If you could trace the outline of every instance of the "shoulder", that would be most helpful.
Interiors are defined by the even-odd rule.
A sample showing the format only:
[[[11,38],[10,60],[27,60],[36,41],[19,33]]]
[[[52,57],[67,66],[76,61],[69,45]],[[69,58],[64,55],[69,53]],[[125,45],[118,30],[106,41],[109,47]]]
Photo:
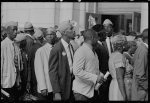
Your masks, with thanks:
[[[145,46],[143,43],[139,45],[136,51],[136,53],[140,54],[144,54],[148,52],[148,48],[147,50]]]
[[[86,49],[83,45],[79,47],[76,51],[74,55],[78,55],[83,56],[85,53],[86,55]]]
[[[11,42],[7,42],[9,41],[5,38],[1,43],[1,48],[8,47],[5,45],[7,45]]]

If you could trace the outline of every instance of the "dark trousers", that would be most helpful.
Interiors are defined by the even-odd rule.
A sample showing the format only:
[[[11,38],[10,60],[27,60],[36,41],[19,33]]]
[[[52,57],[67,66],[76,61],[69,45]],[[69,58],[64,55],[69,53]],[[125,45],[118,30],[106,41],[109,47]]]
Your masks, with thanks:
[[[103,83],[99,89],[99,93],[97,97],[97,101],[103,101],[104,102],[109,101],[109,88],[112,77],[110,76],[109,76],[106,82]]]
[[[47,96],[44,96],[40,93],[38,93],[34,96],[38,97],[39,101],[43,101],[52,102],[53,100],[53,93],[51,91],[50,94],[49,92]]]
[[[95,97],[89,98],[83,95],[78,93],[74,93],[74,95],[75,101],[76,101],[80,103],[81,101],[81,103],[84,102],[90,103],[94,103],[95,99]]]
[[[11,103],[13,101],[19,101],[20,93],[21,95],[20,90],[17,90],[19,89],[15,86],[11,87],[13,88],[2,88],[3,90],[10,94],[10,97],[6,99],[8,99],[8,103],[10,99]]]

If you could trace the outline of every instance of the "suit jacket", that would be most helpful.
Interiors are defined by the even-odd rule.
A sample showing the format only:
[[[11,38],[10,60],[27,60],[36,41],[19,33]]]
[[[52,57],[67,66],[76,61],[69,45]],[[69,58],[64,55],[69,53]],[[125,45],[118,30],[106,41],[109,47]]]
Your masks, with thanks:
[[[71,76],[70,69],[67,56],[65,49],[62,44],[61,39],[53,48],[51,51],[49,61],[49,73],[50,79],[52,86],[53,92],[56,93],[61,93],[62,100],[68,100],[70,96],[71,88]]]
[[[27,35],[26,38],[26,45],[25,49],[27,53],[28,55],[30,51],[32,46],[34,43],[34,39]]]
[[[133,77],[132,90],[131,88],[132,92],[131,99],[137,101],[141,100],[145,100],[146,96],[147,94],[148,96],[148,49],[142,42],[139,47],[137,49],[134,55],[133,61],[134,59],[134,66]]]
[[[40,94],[42,92],[40,91],[46,89],[49,91],[47,92],[52,92],[52,88],[50,80],[48,70],[49,70],[48,66],[49,68],[48,62],[50,54],[52,47],[53,46],[48,43],[46,43],[46,44],[37,50],[35,56],[34,65],[35,69],[35,73],[37,81],[37,89]]]
[[[17,71],[16,73],[16,68],[14,62],[14,46],[12,45],[13,41],[11,41],[7,36],[1,43],[1,84],[2,88],[12,88],[14,86],[16,79]]]
[[[99,61],[99,70],[104,74],[109,70],[108,67],[109,54],[107,50],[107,48],[102,45],[98,43],[97,44],[95,50],[97,54]]]

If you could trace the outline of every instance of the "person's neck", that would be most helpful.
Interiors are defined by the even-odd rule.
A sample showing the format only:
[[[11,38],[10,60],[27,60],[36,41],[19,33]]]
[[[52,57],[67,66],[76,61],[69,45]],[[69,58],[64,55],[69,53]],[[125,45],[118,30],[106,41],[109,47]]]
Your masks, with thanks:
[[[54,45],[51,41],[50,41],[46,43],[49,43],[47,44]]]
[[[12,41],[14,41],[14,39],[9,37],[10,36],[6,36]]]
[[[64,40],[69,44],[70,43],[70,39],[68,37],[64,36],[61,38]]]
[[[88,47],[89,45],[91,49],[93,49],[92,42],[88,40],[84,42],[87,44],[88,44]]]

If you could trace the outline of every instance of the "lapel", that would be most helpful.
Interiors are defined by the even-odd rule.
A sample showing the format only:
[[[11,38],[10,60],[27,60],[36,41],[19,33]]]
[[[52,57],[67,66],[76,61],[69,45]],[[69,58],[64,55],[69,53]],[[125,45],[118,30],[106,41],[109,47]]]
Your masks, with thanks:
[[[106,49],[109,54],[108,48],[106,42],[107,41],[103,41],[102,43],[103,45]]]
[[[61,39],[58,43],[60,48],[60,54],[61,56],[66,58],[67,60],[67,54],[65,49],[61,41]]]

